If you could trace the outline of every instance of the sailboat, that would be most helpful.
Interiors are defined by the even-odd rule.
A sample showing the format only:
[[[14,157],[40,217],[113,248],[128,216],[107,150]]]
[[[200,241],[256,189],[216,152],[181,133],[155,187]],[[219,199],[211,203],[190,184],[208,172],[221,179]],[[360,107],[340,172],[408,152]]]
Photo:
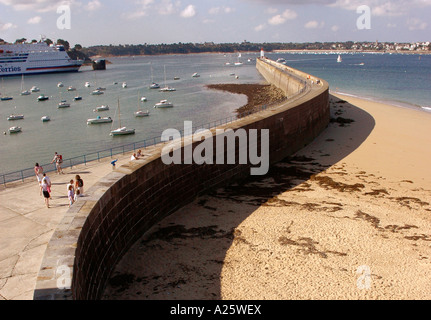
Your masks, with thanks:
[[[24,74],[22,74],[21,87],[21,91],[20,95],[22,96],[29,95],[32,93],[28,90],[24,90]]]
[[[138,110],[133,114],[137,117],[144,117],[149,116],[149,111],[147,110],[148,111],[143,111],[139,108],[140,104],[140,101],[143,101],[142,98],[138,100]],[[139,91],[138,93],[138,98],[139,96]]]
[[[9,96],[5,95],[5,96],[0,97],[0,101],[5,101],[12,100],[13,98]],[[4,82],[2,77],[2,87],[4,87],[3,84]]]
[[[160,88],[160,85],[154,82],[153,77],[153,73],[152,64],[150,64],[151,70],[151,82],[152,82],[150,86],[148,87],[151,89],[156,89]]]
[[[338,55],[337,61],[338,63],[342,62],[342,59],[340,55]]]
[[[172,88],[166,85],[166,68],[164,65],[164,88],[162,88],[158,91],[163,92],[169,92],[176,91],[176,89],[174,88]]]
[[[118,98],[118,110],[117,108],[119,119],[119,128],[114,130],[111,130],[110,135],[113,136],[124,135],[135,134],[135,129],[127,129],[126,127],[122,127],[121,124],[121,120],[120,103]]]
[[[234,63],[236,64],[233,65],[238,66],[242,66],[243,64],[244,63],[240,62],[241,54],[240,52],[238,55],[238,61]]]

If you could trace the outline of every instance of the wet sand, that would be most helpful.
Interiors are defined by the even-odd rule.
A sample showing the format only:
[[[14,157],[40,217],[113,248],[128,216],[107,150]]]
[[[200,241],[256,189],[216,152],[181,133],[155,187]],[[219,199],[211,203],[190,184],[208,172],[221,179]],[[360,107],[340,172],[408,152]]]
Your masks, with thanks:
[[[104,299],[339,299],[431,299],[431,167],[428,162],[431,157],[431,114],[350,97],[336,95],[331,97],[331,122],[328,128],[312,143],[296,154],[273,166],[265,177],[253,177],[226,188],[222,188],[199,198],[155,226],[136,243],[118,264],[105,291]]]
[[[269,84],[212,84],[205,87],[212,89],[225,91],[236,94],[242,94],[247,96],[247,104],[241,107],[236,110],[237,115],[240,117],[244,114],[250,112],[256,112],[260,107],[281,101],[286,99],[285,95],[281,90],[274,86]]]

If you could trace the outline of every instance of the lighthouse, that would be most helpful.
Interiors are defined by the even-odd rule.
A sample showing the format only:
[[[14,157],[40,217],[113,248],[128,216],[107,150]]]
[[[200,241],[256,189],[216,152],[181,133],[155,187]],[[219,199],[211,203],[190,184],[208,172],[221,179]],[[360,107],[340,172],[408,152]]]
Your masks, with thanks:
[[[261,58],[264,58],[264,52],[263,48],[261,48],[260,55]]]

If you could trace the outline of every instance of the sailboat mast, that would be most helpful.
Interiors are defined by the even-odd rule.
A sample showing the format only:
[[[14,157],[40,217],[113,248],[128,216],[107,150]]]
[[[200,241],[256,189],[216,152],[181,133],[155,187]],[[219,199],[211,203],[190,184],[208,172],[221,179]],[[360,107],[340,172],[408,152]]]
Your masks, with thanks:
[[[122,128],[121,123],[121,119],[120,104],[120,100],[118,97],[118,108],[119,122],[119,127]]]

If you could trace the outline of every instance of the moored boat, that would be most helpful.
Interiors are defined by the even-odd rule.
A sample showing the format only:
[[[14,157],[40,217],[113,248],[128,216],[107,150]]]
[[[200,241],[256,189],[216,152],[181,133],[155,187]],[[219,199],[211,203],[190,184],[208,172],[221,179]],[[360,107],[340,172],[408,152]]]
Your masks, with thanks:
[[[44,101],[49,100],[49,97],[44,95],[45,94],[41,94],[37,99],[39,101]]]
[[[19,120],[24,119],[24,115],[17,115],[13,114],[11,115],[6,119],[9,120]]]
[[[87,124],[94,124],[107,123],[111,123],[113,121],[111,117],[104,117],[96,116],[98,117],[94,118],[87,119]]]
[[[100,90],[95,90],[90,94],[95,95],[100,95],[104,94],[104,91]]]
[[[134,115],[137,117],[145,117],[149,116],[149,112],[148,110],[146,111],[139,110],[135,112],[134,111]]]
[[[14,127],[10,127],[9,130],[10,133],[17,133],[22,131],[22,128],[17,126],[12,126]]]
[[[65,108],[70,107],[70,103],[66,103],[68,102],[66,100],[62,100],[58,105],[58,108]]]
[[[42,122],[47,122],[51,120],[49,116],[42,116],[41,118]]]
[[[169,103],[166,99],[162,100],[158,103],[157,102],[154,106],[154,108],[170,108],[174,106],[170,101]]]
[[[103,106],[99,106],[97,107],[93,110],[94,112],[105,111],[109,110],[109,106],[105,105],[101,105]]]

